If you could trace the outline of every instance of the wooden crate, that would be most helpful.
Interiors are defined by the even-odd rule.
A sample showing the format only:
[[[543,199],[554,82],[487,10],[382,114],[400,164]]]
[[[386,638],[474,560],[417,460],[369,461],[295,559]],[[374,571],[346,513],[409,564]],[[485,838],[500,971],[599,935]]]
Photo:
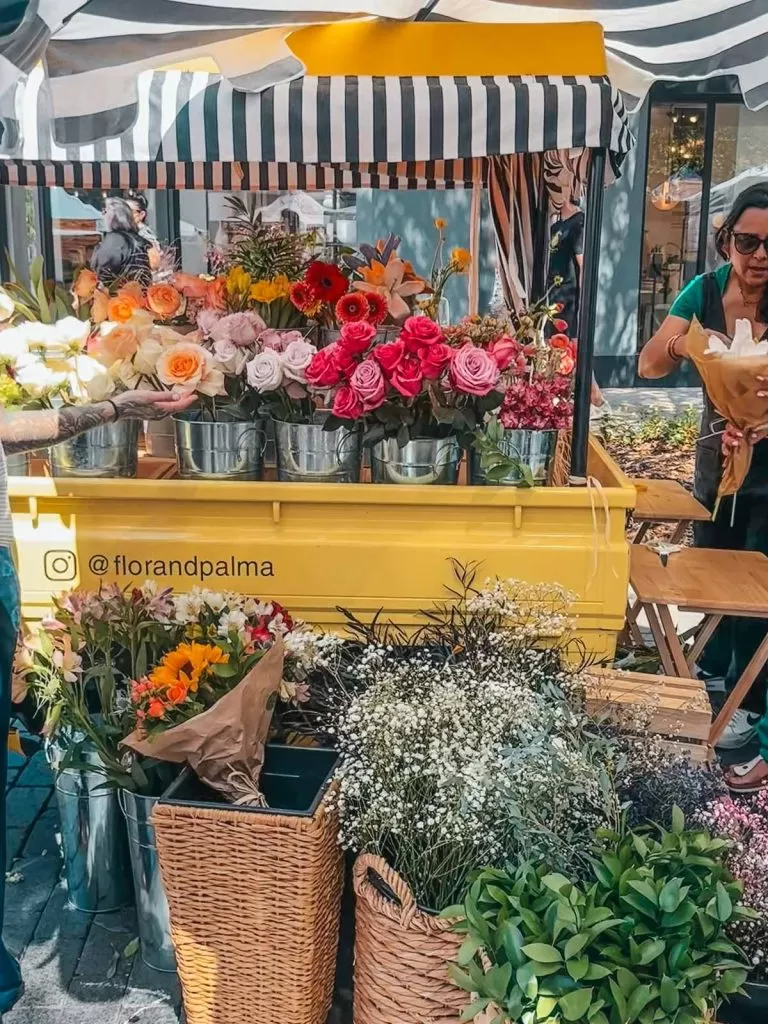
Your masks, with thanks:
[[[614,669],[595,668],[589,671],[587,706],[591,714],[606,714],[610,717],[612,710],[619,717],[635,708],[638,713],[650,716],[649,733],[663,737],[663,743],[676,753],[687,753],[695,762],[703,762],[709,759],[708,739],[712,721],[712,712],[705,686],[700,680],[622,671]]]

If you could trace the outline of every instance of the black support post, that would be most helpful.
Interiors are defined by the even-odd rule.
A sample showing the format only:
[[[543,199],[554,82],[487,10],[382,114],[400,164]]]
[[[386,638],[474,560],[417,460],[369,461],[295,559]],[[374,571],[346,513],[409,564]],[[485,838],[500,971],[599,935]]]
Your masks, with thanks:
[[[578,322],[578,343],[575,379],[574,411],[571,456],[571,484],[586,484],[589,428],[590,424],[590,397],[593,374],[595,320],[597,308],[598,280],[606,154],[605,148],[594,149],[590,166],[587,194],[587,205],[584,240],[584,254]]]

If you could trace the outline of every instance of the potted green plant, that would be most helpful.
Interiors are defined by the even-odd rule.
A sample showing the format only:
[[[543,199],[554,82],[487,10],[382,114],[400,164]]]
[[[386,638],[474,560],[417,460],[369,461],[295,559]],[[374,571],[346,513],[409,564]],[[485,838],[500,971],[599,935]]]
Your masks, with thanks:
[[[728,933],[733,924],[754,916],[741,901],[742,889],[725,864],[729,843],[702,830],[686,830],[682,813],[676,810],[671,831],[650,827],[618,833],[603,830],[589,871],[582,877],[549,871],[547,867],[524,862],[516,870],[483,870],[473,881],[461,907],[449,908],[445,913],[463,918],[455,928],[466,936],[451,974],[455,983],[472,995],[463,1020],[482,1014],[499,1022],[544,1020],[551,1024],[696,1024],[713,1018],[723,1000],[742,990],[749,966],[743,953]]]

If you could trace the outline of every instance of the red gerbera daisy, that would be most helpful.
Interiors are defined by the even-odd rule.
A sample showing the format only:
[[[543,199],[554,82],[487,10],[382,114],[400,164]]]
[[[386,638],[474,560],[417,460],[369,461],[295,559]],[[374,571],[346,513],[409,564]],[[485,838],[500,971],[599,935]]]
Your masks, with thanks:
[[[368,318],[369,306],[365,295],[360,292],[349,292],[341,297],[336,304],[335,309],[336,317],[339,323],[344,324],[363,320]]]
[[[367,292],[363,295],[367,300],[368,308],[367,321],[374,325],[379,325],[385,320],[388,313],[388,306],[387,301],[384,296],[376,292]]]
[[[302,281],[298,281],[291,286],[289,295],[292,303],[300,311],[304,312],[315,303],[315,298],[313,293],[306,283]]]
[[[319,261],[315,261],[308,267],[305,277],[305,281],[317,300],[333,305],[348,291],[348,281],[335,264]]]

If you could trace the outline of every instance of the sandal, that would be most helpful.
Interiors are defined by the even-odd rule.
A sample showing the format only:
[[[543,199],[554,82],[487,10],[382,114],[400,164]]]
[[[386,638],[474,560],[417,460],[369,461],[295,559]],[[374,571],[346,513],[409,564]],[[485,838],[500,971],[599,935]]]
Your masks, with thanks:
[[[759,756],[743,764],[733,766],[726,771],[725,776],[726,785],[732,793],[753,794],[768,788],[768,762]]]

